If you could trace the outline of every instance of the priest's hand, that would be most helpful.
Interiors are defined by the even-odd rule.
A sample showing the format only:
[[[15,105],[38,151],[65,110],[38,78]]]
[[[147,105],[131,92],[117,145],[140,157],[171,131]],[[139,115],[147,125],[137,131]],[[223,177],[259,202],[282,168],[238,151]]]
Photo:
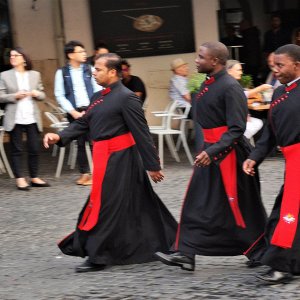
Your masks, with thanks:
[[[60,140],[60,136],[58,134],[52,133],[48,133],[44,136],[43,140],[43,144],[46,149],[47,149],[50,147],[48,146],[56,143]]]
[[[247,175],[254,176],[255,174],[254,166],[256,165],[256,161],[249,159],[248,159],[244,161],[243,166],[243,170]]]
[[[164,179],[164,173],[163,175],[162,171],[148,171],[148,173],[151,178],[155,183],[160,182]]]
[[[203,167],[208,166],[211,162],[211,160],[208,154],[204,151],[202,151],[197,157],[196,155],[196,160],[194,162],[195,165],[199,167]]]

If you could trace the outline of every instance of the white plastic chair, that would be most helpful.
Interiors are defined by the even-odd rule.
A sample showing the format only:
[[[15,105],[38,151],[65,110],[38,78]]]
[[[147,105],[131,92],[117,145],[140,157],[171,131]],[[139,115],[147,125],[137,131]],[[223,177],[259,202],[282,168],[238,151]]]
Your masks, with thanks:
[[[12,171],[8,160],[5,152],[4,145],[4,140],[3,142],[5,131],[3,127],[4,126],[0,126],[0,169],[3,173],[7,171],[7,172],[10,177],[10,178],[14,178],[13,172]]]
[[[0,171],[3,173],[7,172],[10,177],[10,178],[14,178],[13,172],[12,171],[8,160],[6,154],[4,146],[4,137],[5,131],[3,126],[0,126]],[[4,110],[0,110],[0,120],[3,116],[4,114]]]
[[[68,127],[69,123],[70,122],[61,122],[53,113],[49,112],[44,112],[45,115],[51,123],[50,127],[55,129],[58,132]],[[64,159],[65,153],[65,147],[59,147],[59,157],[55,175],[55,177],[60,177]],[[54,145],[52,155],[55,156],[56,156],[57,151],[58,147],[57,145]]]
[[[159,155],[162,169],[164,166],[164,160],[163,137],[165,136],[166,141],[171,154],[177,162],[181,162],[179,157],[173,140],[171,136],[174,135],[179,135],[184,147],[187,156],[192,166],[193,162],[193,159],[188,146],[186,139],[185,130],[185,126],[186,122],[184,122],[188,115],[191,108],[191,106],[188,102],[185,107],[181,107],[181,110],[177,111],[178,106],[178,102],[173,102],[167,106],[167,110],[163,112],[154,112],[154,115],[158,117],[162,117],[162,124],[158,127],[150,126],[150,133],[158,135],[158,141]],[[179,129],[172,129],[172,120],[176,120],[174,119],[180,120],[180,124]]]
[[[67,115],[66,111],[61,108],[61,107],[54,104],[53,103],[52,101],[47,100],[43,102],[50,108],[50,112],[54,115],[56,116],[59,121],[68,121],[67,116]]]
[[[50,127],[56,129],[57,133],[58,132],[69,126],[69,122],[61,122],[53,113],[49,112],[45,112],[45,116],[50,120],[52,124],[51,123]],[[75,140],[71,143],[70,148],[70,153],[69,151],[68,165],[69,163],[71,169],[74,169],[76,161],[77,153],[77,147],[76,140]],[[58,147],[60,148],[59,152],[59,156],[58,163],[55,175],[55,177],[60,177],[65,155],[65,147]],[[93,168],[91,149],[90,148],[89,142],[85,142],[85,148],[89,165],[91,172]],[[54,145],[54,149],[58,149],[56,145]]]

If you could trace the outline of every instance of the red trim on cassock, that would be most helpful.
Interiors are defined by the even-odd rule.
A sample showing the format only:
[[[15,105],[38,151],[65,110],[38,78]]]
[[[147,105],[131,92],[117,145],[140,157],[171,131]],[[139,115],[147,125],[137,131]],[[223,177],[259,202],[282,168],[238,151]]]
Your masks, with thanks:
[[[104,178],[106,171],[107,164],[110,156],[113,152],[119,151],[130,147],[136,144],[130,132],[126,134],[121,135],[108,140],[97,141],[93,143],[93,183],[89,201],[86,207],[81,220],[78,226],[79,230],[89,231],[97,224],[99,216],[101,206],[102,194],[102,186]]]
[[[297,228],[300,203],[300,184],[299,186],[300,178],[300,143],[295,144],[284,147],[280,147],[285,158],[286,165],[285,170],[285,175],[283,195],[280,212],[280,218],[278,223],[276,227],[271,240],[271,244],[279,247],[286,248],[291,248],[294,240]]]
[[[265,233],[262,233],[252,245],[251,243],[251,246],[242,254],[246,256],[258,243],[265,235]]]
[[[225,190],[229,203],[237,225],[243,228],[246,228],[246,226],[238,204],[237,181],[237,175],[236,171],[237,167],[236,157],[236,153],[234,149],[232,149],[223,160],[220,164],[220,169]],[[224,133],[228,131],[228,126],[223,126],[215,128],[207,129],[203,129],[204,141],[208,143],[215,143],[219,141]]]

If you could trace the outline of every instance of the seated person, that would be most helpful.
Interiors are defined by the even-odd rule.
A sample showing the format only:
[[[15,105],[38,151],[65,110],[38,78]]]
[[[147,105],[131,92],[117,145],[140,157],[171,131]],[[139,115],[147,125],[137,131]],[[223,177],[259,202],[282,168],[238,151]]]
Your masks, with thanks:
[[[121,64],[122,68],[122,82],[125,86],[136,94],[141,100],[142,104],[144,104],[147,95],[146,94],[146,89],[144,84],[142,80],[137,76],[131,75],[130,65],[127,60],[122,60]]]
[[[179,58],[172,60],[171,67],[172,72],[173,70],[173,75],[170,81],[169,88],[169,95],[171,99],[171,100],[176,101],[183,106],[185,106],[186,102],[191,103],[191,96],[187,86],[188,82],[188,78],[187,77],[189,73],[189,69],[187,64],[183,59]]]
[[[263,126],[263,121],[260,119],[251,117],[249,113],[247,120],[247,122],[246,131],[244,132],[244,136],[248,139],[251,139]],[[243,73],[242,66],[240,62],[236,60],[228,60],[226,64],[226,68],[229,75],[230,75],[237,80],[240,80]],[[272,86],[268,84],[263,84],[255,88],[245,91],[246,98],[255,96],[257,93],[265,91],[270,89]]]
[[[273,89],[275,89],[281,84],[277,78],[276,77],[273,71],[274,67],[274,52],[273,52],[269,54],[267,61],[268,65],[270,69],[270,71],[268,75],[266,80],[266,84],[268,84],[272,85]]]

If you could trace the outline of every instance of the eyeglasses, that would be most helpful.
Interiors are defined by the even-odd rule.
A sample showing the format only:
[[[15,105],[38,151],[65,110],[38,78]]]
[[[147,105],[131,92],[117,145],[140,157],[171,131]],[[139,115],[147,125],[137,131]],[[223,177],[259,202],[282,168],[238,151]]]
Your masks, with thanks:
[[[11,58],[15,57],[24,56],[21,54],[11,54],[10,56]]]

